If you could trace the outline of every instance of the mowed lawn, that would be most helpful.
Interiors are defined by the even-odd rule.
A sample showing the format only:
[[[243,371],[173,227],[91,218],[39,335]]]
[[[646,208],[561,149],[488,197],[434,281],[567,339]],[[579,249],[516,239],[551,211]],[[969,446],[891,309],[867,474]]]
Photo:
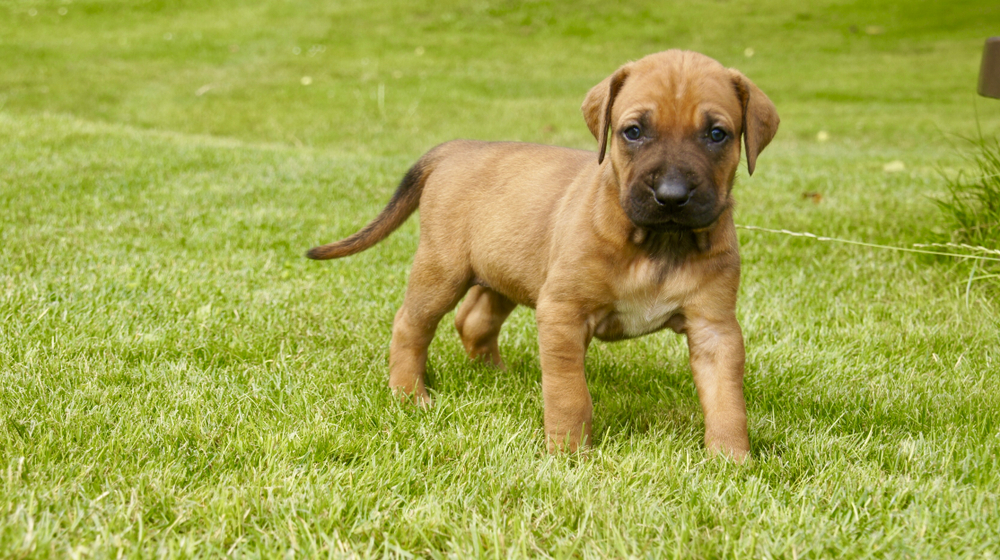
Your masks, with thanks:
[[[783,124],[751,178],[740,170],[737,223],[903,247],[949,241],[949,221],[933,200],[946,194],[946,178],[970,173],[963,138],[1000,133],[1000,101],[974,96],[983,40],[1000,32],[1000,4],[993,0],[945,2],[655,1],[220,1],[0,0],[0,558],[380,557],[731,558],[996,558],[1000,553],[1000,290],[993,265],[741,229],[743,269],[739,314],[748,350],[746,386],[753,463],[741,466],[705,456],[702,420],[682,337],[666,332],[615,344],[594,343],[587,357],[588,382],[595,402],[594,446],[584,457],[545,454],[536,326],[529,309],[515,311],[501,336],[505,373],[467,362],[449,316],[443,321],[429,356],[435,407],[425,411],[395,403],[386,389],[389,328],[404,291],[419,226],[417,218],[369,252],[339,261],[309,262],[305,249],[351,234],[376,215],[409,165],[427,149],[452,137],[531,141],[595,149],[578,108],[587,90],[624,62],[667,48],[696,49],[744,72],[776,102]]]

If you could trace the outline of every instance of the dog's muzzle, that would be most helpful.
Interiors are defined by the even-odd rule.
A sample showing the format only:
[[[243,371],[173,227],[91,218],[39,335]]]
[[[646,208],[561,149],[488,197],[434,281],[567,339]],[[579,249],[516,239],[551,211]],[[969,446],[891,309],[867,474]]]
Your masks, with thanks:
[[[712,186],[694,176],[676,171],[666,173],[647,175],[641,179],[634,181],[623,203],[623,208],[631,221],[639,227],[655,230],[697,229],[709,226],[717,219],[721,210],[718,206],[715,190]]]

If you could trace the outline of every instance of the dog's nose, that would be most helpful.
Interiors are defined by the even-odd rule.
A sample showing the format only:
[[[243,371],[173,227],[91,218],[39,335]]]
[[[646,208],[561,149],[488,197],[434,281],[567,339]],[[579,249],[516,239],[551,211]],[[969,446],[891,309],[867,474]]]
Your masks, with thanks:
[[[655,200],[662,206],[682,207],[690,200],[691,194],[691,190],[687,182],[675,177],[666,176],[659,179],[653,184],[653,192]]]

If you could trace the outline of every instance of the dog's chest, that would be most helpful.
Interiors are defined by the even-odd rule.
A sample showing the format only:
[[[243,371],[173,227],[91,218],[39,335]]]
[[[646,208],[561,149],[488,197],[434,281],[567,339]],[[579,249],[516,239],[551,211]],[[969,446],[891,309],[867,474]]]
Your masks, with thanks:
[[[605,340],[615,340],[636,337],[663,329],[681,311],[688,291],[686,286],[679,285],[677,276],[664,274],[651,264],[640,263],[629,270],[629,274],[625,275],[617,291],[617,296],[608,315],[599,322],[595,331],[597,338]]]
[[[680,307],[680,302],[670,299],[666,300],[653,296],[623,300],[616,302],[613,314],[613,320],[619,323],[623,336],[629,338],[644,335],[664,328],[669,319],[675,315]]]

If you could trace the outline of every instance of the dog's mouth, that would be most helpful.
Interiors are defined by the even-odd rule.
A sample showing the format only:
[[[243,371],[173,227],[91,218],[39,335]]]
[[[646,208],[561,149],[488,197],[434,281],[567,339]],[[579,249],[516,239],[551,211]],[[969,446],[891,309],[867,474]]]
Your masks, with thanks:
[[[714,225],[721,213],[720,212],[713,215],[693,221],[681,221],[670,219],[658,222],[653,222],[642,220],[630,219],[636,226],[653,231],[660,232],[675,232],[699,230],[706,229]]]
[[[656,231],[684,231],[696,229],[700,226],[685,224],[672,220],[668,220],[664,222],[648,224],[641,226]]]

